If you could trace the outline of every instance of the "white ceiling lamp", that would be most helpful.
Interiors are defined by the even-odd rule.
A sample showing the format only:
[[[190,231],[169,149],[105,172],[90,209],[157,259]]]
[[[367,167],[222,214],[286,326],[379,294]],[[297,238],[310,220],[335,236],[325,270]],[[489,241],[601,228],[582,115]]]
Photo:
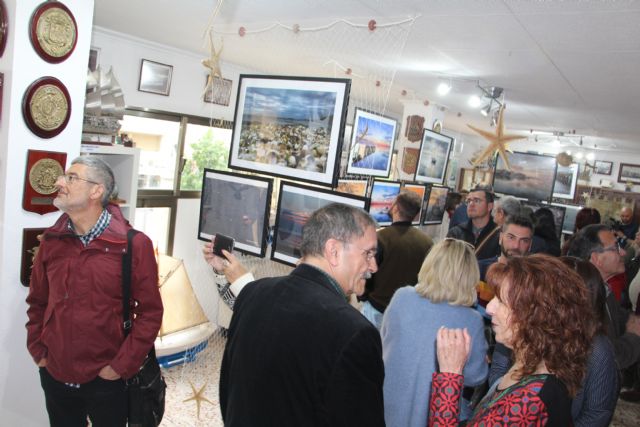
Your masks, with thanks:
[[[437,93],[441,96],[445,96],[450,92],[452,87],[450,83],[447,83],[443,82],[439,84],[437,88]]]
[[[595,158],[595,154],[592,152],[590,152],[586,155],[586,159],[590,161],[593,161]]]
[[[577,160],[581,160],[584,156],[585,155],[581,152],[577,152],[575,155],[575,157]]]
[[[472,95],[469,99],[468,101],[468,105],[473,108],[479,108],[482,103],[482,101],[480,97],[476,95]]]

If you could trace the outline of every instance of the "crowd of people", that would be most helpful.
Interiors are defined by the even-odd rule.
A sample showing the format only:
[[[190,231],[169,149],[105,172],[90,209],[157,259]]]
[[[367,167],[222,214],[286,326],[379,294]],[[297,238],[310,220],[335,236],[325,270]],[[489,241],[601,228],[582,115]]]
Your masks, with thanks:
[[[256,279],[233,253],[213,254],[213,242],[203,245],[204,259],[214,268],[219,294],[233,311],[220,371],[220,408],[226,426],[421,426],[490,425],[607,426],[613,415],[618,397],[640,402],[640,317],[631,311],[639,309],[636,259],[640,253],[633,214],[623,208],[620,224],[602,225],[597,210],[585,209],[578,214],[575,234],[562,246],[547,212],[530,213],[513,197],[496,198],[490,188],[474,188],[458,206],[448,206],[452,222],[447,238],[435,243],[410,221],[421,208],[416,194],[402,191],[391,206],[392,226],[378,230],[375,220],[362,209],[335,203],[316,210],[304,226],[298,266],[287,276]],[[65,214],[43,234],[40,250],[35,258],[28,299],[28,350],[39,369],[48,413],[52,426],[86,426],[88,417],[95,426],[125,426],[127,421],[126,383],[139,369],[160,328],[163,310],[157,286],[157,268],[150,239],[140,232],[128,243],[129,224],[108,197],[114,186],[113,172],[101,159],[78,157],[56,183],[59,191],[54,203]],[[122,253],[132,253],[131,279],[133,326],[122,322]]]

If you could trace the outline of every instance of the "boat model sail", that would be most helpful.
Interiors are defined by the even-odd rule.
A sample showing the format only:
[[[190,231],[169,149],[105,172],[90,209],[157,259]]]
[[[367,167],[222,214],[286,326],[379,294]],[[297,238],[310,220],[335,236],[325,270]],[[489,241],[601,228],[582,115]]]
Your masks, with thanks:
[[[107,72],[103,72],[99,67],[94,71],[88,70],[87,80],[83,128],[82,143],[89,144],[111,145],[115,140],[115,136],[121,127],[119,120],[124,117],[125,103],[122,89],[113,72],[112,66]]]

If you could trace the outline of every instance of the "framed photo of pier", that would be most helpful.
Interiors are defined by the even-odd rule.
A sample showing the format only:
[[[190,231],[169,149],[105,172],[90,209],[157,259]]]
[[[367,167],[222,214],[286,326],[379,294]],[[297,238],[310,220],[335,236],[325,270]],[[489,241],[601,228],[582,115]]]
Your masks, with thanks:
[[[312,187],[282,180],[280,184],[279,198],[271,254],[271,259],[284,264],[295,266],[301,256],[300,247],[302,240],[302,230],[308,219],[314,211],[327,205],[335,202],[353,206],[368,210],[369,206],[368,199],[317,187]]]
[[[333,187],[337,180],[350,85],[350,79],[341,79],[248,75],[240,75],[229,162],[230,168],[278,176]]]
[[[397,124],[396,120],[356,108],[352,134],[348,157],[347,174],[365,175],[388,178],[390,174],[391,163],[396,134]]]
[[[415,181],[443,185],[445,178],[449,156],[453,142],[453,138],[444,135],[425,128],[423,131],[422,141],[420,149],[417,169],[415,177]]]

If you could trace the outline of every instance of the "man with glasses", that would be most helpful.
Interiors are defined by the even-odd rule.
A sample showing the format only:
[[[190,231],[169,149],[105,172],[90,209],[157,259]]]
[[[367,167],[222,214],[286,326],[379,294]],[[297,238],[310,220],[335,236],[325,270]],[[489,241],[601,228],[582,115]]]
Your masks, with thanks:
[[[33,266],[28,297],[27,347],[39,369],[51,426],[86,427],[88,416],[94,426],[125,426],[127,422],[127,392],[125,380],[135,375],[153,345],[162,321],[163,309],[158,287],[157,267],[152,242],[142,233],[136,233],[132,243],[131,296],[133,325],[128,336],[124,337],[122,310],[122,258],[127,249],[127,232],[131,227],[117,206],[108,202],[114,187],[114,174],[105,162],[94,156],[76,157],[67,172],[56,180],[58,193],[53,203],[64,213],[51,228],[45,230]]]
[[[334,203],[317,210],[310,216],[303,229],[300,264],[287,276],[261,279],[246,285],[236,299],[221,367],[220,382],[220,403],[222,416],[226,427],[245,426],[384,426],[382,385],[384,377],[380,333],[348,301],[349,296],[363,294],[366,279],[377,270],[375,258],[377,243],[375,222],[365,211],[346,205]]]
[[[426,256],[433,245],[432,239],[419,229],[412,226],[412,219],[419,214],[422,203],[421,198],[414,192],[403,190],[396,198],[389,211],[393,221],[391,226],[383,228],[377,232],[378,248],[376,259],[378,266],[378,271],[367,281],[362,310],[363,315],[380,330],[383,314],[396,290],[403,286],[416,284],[418,273]]]
[[[467,205],[467,213],[469,220],[450,229],[447,236],[468,242],[475,247],[476,258],[480,260],[497,256],[500,254],[499,241],[499,228],[493,220],[491,216],[491,212],[493,208],[494,196],[490,187],[484,186],[478,186],[471,191],[466,199]]]

